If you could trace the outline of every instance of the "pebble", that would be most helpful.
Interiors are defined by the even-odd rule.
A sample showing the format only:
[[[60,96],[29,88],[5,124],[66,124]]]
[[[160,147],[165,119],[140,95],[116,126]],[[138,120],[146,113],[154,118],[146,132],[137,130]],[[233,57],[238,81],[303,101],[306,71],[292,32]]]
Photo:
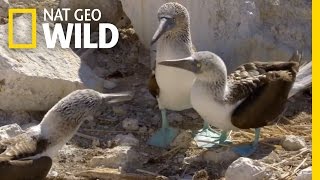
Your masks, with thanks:
[[[167,116],[167,117],[169,121],[171,121],[182,122],[184,118],[183,116],[178,113],[173,112],[171,113]]]
[[[143,126],[139,128],[139,133],[144,134],[148,132],[148,128],[145,126]]]
[[[226,172],[225,177],[226,180],[255,180],[268,179],[269,175],[265,169],[265,167],[261,165],[262,164],[257,161],[253,161],[252,159],[248,158],[240,157],[229,166]]]
[[[108,80],[104,80],[104,85],[102,86],[106,89],[111,90],[109,89],[113,89],[118,86],[117,85],[115,82],[113,82]]]
[[[161,121],[160,116],[161,115],[157,114],[153,116],[151,120],[151,124],[154,125],[156,125]]]
[[[123,106],[113,106],[112,109],[115,114],[120,115],[126,115],[127,113],[127,111],[125,107]]]
[[[311,180],[312,178],[312,168],[311,166],[309,167],[304,169],[300,171],[295,179],[296,180]]]
[[[286,136],[285,136],[282,142],[282,146],[285,150],[292,151],[296,151],[301,149],[307,146],[306,145],[304,138],[297,136],[292,135],[288,135]]]
[[[116,145],[125,146],[137,146],[139,145],[139,141],[138,139],[134,137],[135,136],[131,134],[125,135],[123,134],[119,134],[113,139]]]
[[[178,134],[178,135],[170,145],[170,146],[174,147],[179,146],[184,147],[186,148],[190,146],[190,143],[193,139],[192,131],[190,130],[185,130],[187,131],[183,131]]]
[[[124,119],[122,123],[122,127],[126,130],[131,131],[135,131],[139,130],[139,126],[138,121],[139,120],[131,118],[128,118]]]
[[[100,167],[117,168],[121,167],[123,168],[127,168],[131,166],[134,167],[138,167],[139,161],[139,155],[132,147],[128,146],[116,146],[116,147],[106,150],[106,151],[105,155],[97,156],[93,157],[88,164],[92,167]]]

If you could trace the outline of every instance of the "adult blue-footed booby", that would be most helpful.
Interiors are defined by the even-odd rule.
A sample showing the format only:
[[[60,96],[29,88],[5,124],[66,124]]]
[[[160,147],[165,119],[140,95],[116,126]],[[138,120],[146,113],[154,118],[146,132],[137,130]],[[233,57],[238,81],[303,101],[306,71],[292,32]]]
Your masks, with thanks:
[[[295,86],[295,79],[298,72],[301,59],[301,55],[297,52],[293,56],[288,62],[254,62],[241,65],[236,71],[227,76],[227,69],[220,57],[210,52],[197,52],[191,56],[183,59],[162,61],[158,64],[172,67],[181,68],[189,71],[195,73],[196,77],[191,90],[191,102],[194,109],[200,114],[202,118],[210,124],[225,131],[231,130],[256,128],[255,141],[250,145],[234,147],[234,151],[243,156],[248,156],[254,152],[258,142],[260,132],[260,128],[267,125],[273,121],[284,111],[286,102],[292,86]],[[311,84],[305,84],[304,88]]]
[[[81,125],[83,121],[98,114],[102,110],[101,107],[114,103],[128,100],[132,98],[130,94],[102,94],[93,90],[85,89],[87,90],[78,90],[73,92],[61,100],[48,111],[41,122],[41,123],[28,129],[24,133],[0,142],[0,151],[2,152],[0,155],[0,179],[16,180],[17,179],[41,179],[45,178],[52,165],[52,157],[55,156],[65,143],[71,139]]]
[[[167,147],[177,134],[177,130],[169,126],[166,116],[166,109],[177,111],[179,111],[191,108],[190,95],[190,91],[195,78],[194,74],[186,70],[162,66],[158,66],[156,65],[154,73],[149,81],[149,89],[152,95],[157,98],[162,117],[162,128],[151,137],[148,142],[149,144],[160,147]],[[190,30],[190,19],[189,14],[186,8],[180,4],[175,2],[170,2],[161,6],[158,11],[158,18],[160,22],[158,27],[152,39],[152,44],[158,41],[157,45],[156,62],[161,62],[165,60],[182,58],[190,56],[195,52],[192,42]],[[209,140],[219,139],[220,133],[210,128],[208,123],[204,122],[203,129],[199,130],[195,137],[195,140],[200,139]],[[205,146],[211,146],[215,143],[210,144]]]

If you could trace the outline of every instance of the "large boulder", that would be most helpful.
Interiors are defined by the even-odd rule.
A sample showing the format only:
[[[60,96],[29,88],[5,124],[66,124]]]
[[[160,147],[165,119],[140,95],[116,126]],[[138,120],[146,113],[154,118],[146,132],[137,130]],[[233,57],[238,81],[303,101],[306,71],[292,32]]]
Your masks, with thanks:
[[[60,0],[60,4],[59,4],[58,8],[69,8],[71,9],[68,14],[68,21],[62,23],[80,23],[75,19],[74,14],[75,10],[80,9],[90,9],[91,11],[94,9],[99,9],[101,12],[101,18],[98,22],[92,21],[90,22],[92,31],[97,31],[98,29],[99,23],[103,22],[115,24],[118,28],[123,28],[128,26],[131,24],[130,20],[124,12],[122,8],[122,6],[120,0],[80,0],[82,1],[76,0]],[[81,15],[81,12],[77,14]]]
[[[53,49],[46,48],[45,40],[40,18],[38,18],[37,31],[37,48],[31,49],[9,49],[7,45],[8,41],[7,36],[8,36],[7,25],[0,25],[0,32],[0,63],[0,109],[7,110],[38,111],[50,109],[53,105],[66,95],[75,90],[85,87],[83,82],[87,81],[91,88],[99,89],[94,75],[91,71],[85,64],[81,63],[80,58],[70,49],[62,49],[59,44]],[[14,39],[16,43],[31,43],[31,20],[30,15],[23,15],[14,19]]]
[[[281,60],[287,60],[291,56],[295,49],[303,50],[304,56],[307,60],[311,60],[311,0],[293,0],[289,1],[279,0],[219,0],[215,1],[211,0],[194,1],[174,0],[185,6],[190,13],[191,19],[191,29],[193,42],[198,50],[208,50],[216,53],[224,59],[228,67],[233,69],[241,63],[251,60],[262,60],[266,61]],[[124,10],[129,17],[140,39],[146,47],[149,47],[152,36],[158,26],[157,11],[160,6],[169,1],[165,0],[121,0]]]
[[[0,17],[7,17],[8,12],[9,4],[8,0],[0,0]]]

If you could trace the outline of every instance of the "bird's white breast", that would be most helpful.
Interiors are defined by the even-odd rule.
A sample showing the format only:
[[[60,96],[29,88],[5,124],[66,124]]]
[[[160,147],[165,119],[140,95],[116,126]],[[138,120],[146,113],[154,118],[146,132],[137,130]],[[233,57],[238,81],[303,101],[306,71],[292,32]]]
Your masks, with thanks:
[[[178,111],[191,108],[190,95],[190,91],[195,77],[193,73],[185,70],[166,66],[156,65],[155,74],[158,85],[160,89],[160,93],[158,99],[160,108],[163,108]],[[158,48],[157,55],[156,59],[157,63],[166,60],[170,60],[180,58],[184,58],[190,56],[190,53],[187,47],[182,47],[178,43],[177,45],[161,42],[157,45],[161,47]]]
[[[194,85],[191,90],[191,102],[193,107],[205,121],[217,128],[224,130],[235,130],[239,129],[232,125],[231,120],[231,115],[237,104],[233,105],[225,104],[218,102],[213,98],[212,93],[210,90],[200,86]]]

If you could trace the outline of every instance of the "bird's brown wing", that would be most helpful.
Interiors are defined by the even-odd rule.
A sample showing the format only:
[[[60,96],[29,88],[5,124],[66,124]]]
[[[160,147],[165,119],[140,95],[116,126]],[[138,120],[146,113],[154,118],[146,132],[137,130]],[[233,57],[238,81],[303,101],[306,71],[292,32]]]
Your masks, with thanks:
[[[229,93],[225,100],[231,103],[235,103],[243,99],[243,101],[234,111],[231,118],[232,124],[237,127],[243,129],[256,128],[264,126],[275,120],[284,109],[287,100],[288,94],[294,82],[299,67],[299,63],[295,61],[290,61],[288,62],[254,62],[245,64],[241,66],[233,73],[228,76]]]
[[[23,133],[7,140],[0,142],[0,147],[5,148],[5,149],[0,155],[0,162],[3,161],[12,160],[16,160],[33,156],[42,152],[46,149],[49,144],[48,140],[46,139],[42,139],[38,137],[33,136],[27,133]]]
[[[151,95],[156,98],[158,97],[159,93],[160,90],[156,80],[154,72],[153,72],[149,79],[148,84],[148,88]]]
[[[4,161],[0,161],[0,179],[3,180],[39,180],[44,179],[47,175],[52,165],[52,159],[49,157],[44,156],[46,157],[41,157],[37,159],[31,160],[16,160]]]

